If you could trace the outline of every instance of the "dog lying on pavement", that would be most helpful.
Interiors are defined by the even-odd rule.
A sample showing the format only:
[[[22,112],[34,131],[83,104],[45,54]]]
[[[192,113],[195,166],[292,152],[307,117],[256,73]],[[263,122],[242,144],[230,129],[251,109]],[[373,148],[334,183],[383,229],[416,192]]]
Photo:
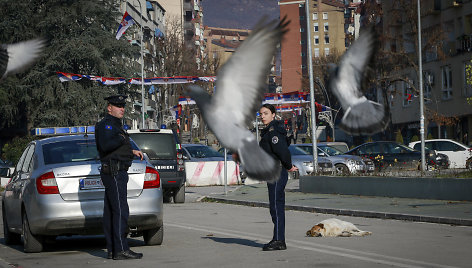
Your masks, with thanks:
[[[312,237],[335,237],[339,236],[343,237],[358,236],[364,236],[373,234],[367,231],[361,231],[352,223],[333,218],[331,218],[322,221],[314,226],[306,232],[306,235]]]

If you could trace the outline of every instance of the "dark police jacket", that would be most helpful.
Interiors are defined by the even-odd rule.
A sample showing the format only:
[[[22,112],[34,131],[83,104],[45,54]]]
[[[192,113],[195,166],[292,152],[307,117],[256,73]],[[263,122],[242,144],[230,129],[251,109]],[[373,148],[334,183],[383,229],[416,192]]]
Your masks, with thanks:
[[[95,131],[96,143],[101,162],[103,163],[109,160],[116,160],[118,161],[127,168],[131,165],[134,155],[133,156],[130,140],[128,133],[124,130],[120,119],[109,114],[107,114],[103,119],[96,124]]]
[[[289,146],[286,130],[278,123],[280,122],[276,120],[274,120],[262,130],[260,135],[261,137],[259,144],[262,149],[270,155],[276,159],[280,160],[282,166],[288,170],[292,168],[291,155],[288,149],[288,144]]]

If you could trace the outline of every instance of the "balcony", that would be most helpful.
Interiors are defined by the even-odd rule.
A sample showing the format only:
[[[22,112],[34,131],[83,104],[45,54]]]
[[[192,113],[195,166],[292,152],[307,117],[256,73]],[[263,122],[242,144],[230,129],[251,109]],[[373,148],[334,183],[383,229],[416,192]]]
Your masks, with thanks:
[[[460,53],[468,52],[472,51],[472,35],[464,35],[466,34],[459,36],[457,39],[458,43],[458,47],[457,52]]]

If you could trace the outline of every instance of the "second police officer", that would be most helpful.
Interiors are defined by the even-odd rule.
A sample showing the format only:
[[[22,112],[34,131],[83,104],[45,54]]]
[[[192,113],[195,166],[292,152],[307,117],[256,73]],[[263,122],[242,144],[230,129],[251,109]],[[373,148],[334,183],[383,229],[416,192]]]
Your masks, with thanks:
[[[265,104],[259,109],[261,120],[265,127],[261,132],[261,139],[259,143],[260,147],[270,155],[279,161],[282,166],[280,177],[277,181],[273,182],[267,183],[269,199],[270,212],[274,226],[273,237],[269,243],[264,245],[263,250],[265,251],[280,250],[286,250],[285,237],[285,188],[288,178],[288,173],[299,170],[296,166],[292,165],[290,152],[288,149],[289,142],[284,128],[279,123],[279,121],[275,120],[276,110],[274,106],[270,104]]]
[[[127,199],[128,168],[131,166],[134,155],[143,159],[143,155],[141,151],[133,150],[127,132],[123,129],[122,120],[124,113],[127,95],[116,95],[105,98],[108,102],[107,107],[107,113],[103,119],[96,124],[95,129],[96,143],[102,165],[101,170],[101,177],[105,190],[103,221],[103,225],[109,259],[119,260],[128,259],[141,259],[144,254],[133,252],[129,247],[127,242],[129,210]]]

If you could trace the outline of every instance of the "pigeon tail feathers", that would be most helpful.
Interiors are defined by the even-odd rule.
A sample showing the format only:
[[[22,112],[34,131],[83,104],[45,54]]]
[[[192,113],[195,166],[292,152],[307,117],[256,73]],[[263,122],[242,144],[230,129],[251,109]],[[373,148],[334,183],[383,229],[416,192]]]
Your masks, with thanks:
[[[351,135],[372,135],[382,131],[388,126],[389,120],[389,112],[388,107],[372,101],[368,100],[355,104],[347,109],[341,121],[340,126],[345,132]]]
[[[254,179],[259,181],[274,182],[279,179],[281,170],[281,166],[279,162],[265,152],[266,151],[261,150],[256,141],[254,137],[251,139],[244,139],[241,146],[238,150],[239,157],[243,166],[244,171],[245,171],[249,178]]]

